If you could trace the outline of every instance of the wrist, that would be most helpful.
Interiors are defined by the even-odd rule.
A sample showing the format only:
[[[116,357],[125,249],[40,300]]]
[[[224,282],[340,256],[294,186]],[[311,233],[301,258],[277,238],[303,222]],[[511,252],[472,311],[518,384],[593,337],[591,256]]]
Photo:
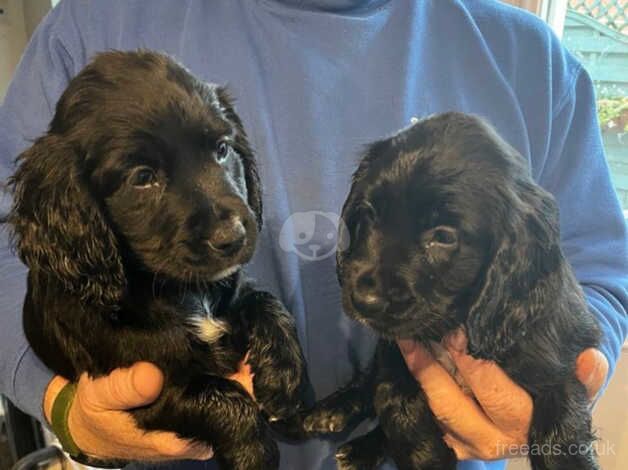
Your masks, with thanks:
[[[67,418],[67,430],[70,435],[73,442],[83,453],[87,453],[85,449],[98,449],[99,441],[103,437],[101,436],[95,438],[90,432],[86,432],[90,429],[85,420],[85,416],[81,411],[81,406],[77,406],[76,399],[68,411]]]
[[[52,408],[55,400],[59,393],[68,382],[68,380],[60,376],[54,376],[50,382],[49,382],[44,394],[43,404],[43,408],[44,416],[49,426],[51,424],[51,420]]]
[[[59,391],[53,401],[50,416],[51,427],[63,449],[74,458],[78,457],[82,454],[81,450],[76,443],[70,429],[70,410],[74,408],[77,387],[77,383],[67,382],[64,387]]]

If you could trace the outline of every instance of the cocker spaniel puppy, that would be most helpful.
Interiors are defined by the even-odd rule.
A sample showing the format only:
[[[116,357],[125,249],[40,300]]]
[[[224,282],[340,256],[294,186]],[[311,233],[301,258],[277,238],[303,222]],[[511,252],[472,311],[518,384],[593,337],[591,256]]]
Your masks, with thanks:
[[[600,332],[586,305],[582,291],[561,251],[557,208],[553,197],[532,181],[523,158],[481,119],[454,112],[426,118],[388,139],[371,144],[357,170],[342,213],[351,243],[348,249],[338,252],[338,276],[342,288],[344,309],[349,316],[373,328],[381,335],[371,367],[345,388],[330,396],[302,415],[306,433],[340,432],[371,416],[379,419],[377,428],[340,448],[337,456],[341,469],[371,469],[390,456],[400,469],[454,469],[457,457],[442,439],[443,434],[429,408],[423,391],[408,371],[394,339],[410,338],[431,346],[458,327],[465,327],[471,356],[494,361],[533,397],[534,409],[528,442],[545,451],[530,454],[533,469],[598,469],[590,444],[594,441],[586,391],[574,375],[576,357],[583,349],[597,346]]]
[[[254,158],[240,120],[224,88],[201,82],[167,56],[147,51],[101,53],[72,81],[58,103],[49,131],[18,157],[19,166],[11,181],[15,202],[9,217],[18,253],[29,268],[28,289],[24,306],[24,329],[33,350],[51,370],[74,381],[84,372],[97,377],[140,360],[154,362],[165,374],[164,390],[154,404],[131,412],[141,429],[172,431],[183,437],[210,444],[222,469],[263,470],[278,468],[278,451],[268,423],[293,413],[302,403],[301,395],[307,383],[304,361],[292,317],[274,296],[257,290],[241,276],[241,267],[251,259],[262,220],[260,186]],[[236,371],[248,352],[257,402],[236,382],[224,378]],[[82,457],[91,464],[116,465],[121,462],[98,462]]]

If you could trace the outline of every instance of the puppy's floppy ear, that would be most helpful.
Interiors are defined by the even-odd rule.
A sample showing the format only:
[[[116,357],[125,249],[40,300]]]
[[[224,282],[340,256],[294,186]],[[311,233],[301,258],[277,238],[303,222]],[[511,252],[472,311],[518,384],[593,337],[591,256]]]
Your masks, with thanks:
[[[8,220],[13,227],[13,241],[21,258],[32,270],[48,273],[59,279],[66,288],[87,302],[113,306],[119,301],[126,284],[121,260],[119,256],[115,237],[104,218],[98,203],[93,198],[82,179],[78,151],[61,137],[53,133],[40,138],[27,150],[18,157],[19,168],[9,182],[14,192],[14,201]]]
[[[534,183],[525,180],[517,182],[514,191],[503,189],[504,197],[511,202],[505,205],[500,215],[507,220],[497,231],[494,254],[488,265],[483,282],[468,314],[466,326],[469,343],[469,352],[476,357],[495,360],[516,343],[519,338],[529,333],[537,318],[541,317],[547,302],[560,288],[561,265],[565,262],[559,244],[558,211],[552,196]]]
[[[255,214],[259,231],[262,228],[263,214],[261,186],[254,153],[250,145],[240,117],[235,111],[232,98],[226,88],[222,87],[216,87],[216,92],[222,108],[226,116],[238,130],[235,137],[235,149],[241,156],[245,172],[245,177],[248,195],[248,204]]]

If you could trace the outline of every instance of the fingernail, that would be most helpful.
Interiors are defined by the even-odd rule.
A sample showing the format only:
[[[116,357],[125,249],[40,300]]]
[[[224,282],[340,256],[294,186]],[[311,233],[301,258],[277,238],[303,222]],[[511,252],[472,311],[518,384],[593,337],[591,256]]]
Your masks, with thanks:
[[[434,359],[430,352],[423,347],[419,343],[414,343],[414,346],[410,352],[404,354],[404,358],[409,369],[414,376],[417,377],[419,373],[427,368],[431,364],[434,362]]]
[[[599,362],[595,362],[592,368],[586,378],[584,384],[590,393],[593,388],[598,386],[599,377],[601,368],[601,364]]]
[[[190,450],[189,454],[189,458],[192,458],[196,460],[210,460],[213,456],[213,449],[205,445],[199,444],[195,444]]]
[[[212,458],[214,454],[212,448],[209,448],[203,452],[201,456],[201,460],[208,460]]]
[[[587,387],[591,385],[595,382],[599,372],[600,365],[599,361],[591,360],[591,355],[582,354],[577,358],[576,369],[577,375],[579,375],[579,380]]]
[[[467,343],[467,339],[463,329],[459,328],[451,333],[446,337],[445,343],[447,348],[455,352],[462,353],[466,353]]]
[[[417,345],[413,340],[398,340],[398,345],[402,354],[406,355],[411,353],[416,349]]]

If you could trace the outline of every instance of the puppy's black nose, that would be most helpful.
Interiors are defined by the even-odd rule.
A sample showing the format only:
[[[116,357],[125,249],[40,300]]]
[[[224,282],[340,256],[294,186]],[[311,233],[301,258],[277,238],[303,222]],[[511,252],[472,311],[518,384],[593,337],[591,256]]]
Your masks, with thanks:
[[[413,300],[413,296],[409,284],[401,277],[399,275],[393,274],[388,279],[386,291],[391,303],[395,306],[405,305],[411,303]]]
[[[236,254],[244,246],[246,239],[246,231],[241,219],[235,215],[217,223],[207,241],[208,244],[211,249],[223,256],[231,256]]]
[[[388,301],[384,298],[379,285],[372,270],[365,270],[358,274],[355,279],[355,285],[351,297],[355,306],[360,312],[367,313],[375,313],[385,310],[388,305]]]

